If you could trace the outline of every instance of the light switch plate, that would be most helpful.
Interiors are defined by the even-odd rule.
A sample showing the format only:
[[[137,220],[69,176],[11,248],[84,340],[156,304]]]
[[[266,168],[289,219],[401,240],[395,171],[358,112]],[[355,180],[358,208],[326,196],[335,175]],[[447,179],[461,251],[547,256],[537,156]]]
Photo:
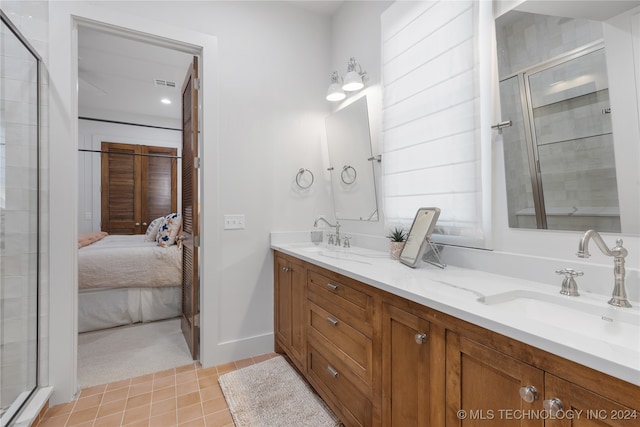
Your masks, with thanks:
[[[245,229],[245,214],[224,214],[224,230],[239,229]]]

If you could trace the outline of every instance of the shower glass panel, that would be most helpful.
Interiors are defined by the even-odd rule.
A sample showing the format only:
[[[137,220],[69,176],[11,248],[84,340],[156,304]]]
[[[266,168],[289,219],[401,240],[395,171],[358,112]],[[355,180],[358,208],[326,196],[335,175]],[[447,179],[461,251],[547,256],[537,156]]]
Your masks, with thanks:
[[[507,191],[507,198],[509,217],[509,226],[515,228],[536,228],[536,214],[534,200],[533,183],[530,174],[522,173],[529,170],[529,145],[527,141],[527,133],[525,132],[526,118],[523,113],[520,85],[521,81],[516,75],[500,82],[500,99],[503,110],[510,112],[509,118],[513,124],[501,130],[504,143],[504,156]]]
[[[583,230],[590,228],[612,232],[620,232],[619,208],[615,165],[613,151],[613,139],[606,64],[604,49],[599,49],[527,76],[530,99],[530,117],[533,128],[534,146],[537,152],[547,228]]]
[[[38,345],[39,197],[39,57],[20,35],[3,13],[1,17],[0,38],[0,302],[0,400],[1,427],[7,426],[37,387]]]

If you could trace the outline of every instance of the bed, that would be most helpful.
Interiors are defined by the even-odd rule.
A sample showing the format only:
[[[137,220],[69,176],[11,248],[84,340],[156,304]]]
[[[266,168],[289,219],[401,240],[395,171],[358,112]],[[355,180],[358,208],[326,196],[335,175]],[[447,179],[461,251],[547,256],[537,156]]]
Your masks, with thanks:
[[[141,322],[146,322],[171,318],[179,316],[181,311],[182,253],[180,245],[160,246],[155,240],[147,241],[144,235],[106,235],[106,233],[92,233],[91,237],[83,236],[79,239],[78,266],[79,299],[78,322],[79,333]]]

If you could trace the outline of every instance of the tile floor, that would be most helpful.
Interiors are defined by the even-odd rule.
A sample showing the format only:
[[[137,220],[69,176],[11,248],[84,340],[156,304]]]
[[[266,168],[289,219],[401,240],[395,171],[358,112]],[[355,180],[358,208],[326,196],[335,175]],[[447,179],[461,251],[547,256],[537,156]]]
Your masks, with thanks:
[[[177,427],[220,427],[235,426],[218,382],[219,375],[272,358],[275,353],[265,355],[204,369],[197,363],[177,368],[107,384],[92,387],[82,390],[77,400],[49,408],[36,427],[113,427],[117,426],[138,427]]]

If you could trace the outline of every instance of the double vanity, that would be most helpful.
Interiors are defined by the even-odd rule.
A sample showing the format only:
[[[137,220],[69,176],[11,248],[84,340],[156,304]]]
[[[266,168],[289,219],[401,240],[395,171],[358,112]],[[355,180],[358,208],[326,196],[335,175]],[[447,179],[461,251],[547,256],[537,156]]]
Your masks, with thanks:
[[[275,351],[285,353],[346,426],[476,426],[572,426],[577,425],[640,426],[640,307],[621,308],[607,304],[608,296],[585,293],[578,297],[560,295],[560,282],[556,286],[450,266],[443,270],[424,263],[413,269],[389,258],[387,253],[357,247],[345,248],[307,243],[271,243],[274,253]]]

